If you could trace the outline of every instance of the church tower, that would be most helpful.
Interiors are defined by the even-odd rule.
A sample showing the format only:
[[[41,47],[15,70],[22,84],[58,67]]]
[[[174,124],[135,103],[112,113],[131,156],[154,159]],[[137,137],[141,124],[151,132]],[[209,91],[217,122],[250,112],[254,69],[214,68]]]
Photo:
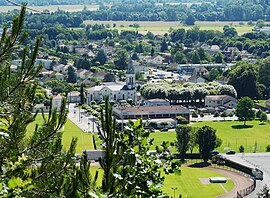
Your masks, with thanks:
[[[127,68],[126,77],[126,84],[129,90],[130,89],[135,89],[135,69],[132,62],[131,56],[130,56]]]

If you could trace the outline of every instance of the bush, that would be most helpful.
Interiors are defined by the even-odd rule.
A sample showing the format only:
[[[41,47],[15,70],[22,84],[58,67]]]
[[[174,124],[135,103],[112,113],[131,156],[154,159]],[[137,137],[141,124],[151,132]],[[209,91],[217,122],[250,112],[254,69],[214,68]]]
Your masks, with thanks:
[[[266,148],[266,152],[270,152],[270,145],[267,145]]]
[[[239,152],[242,153],[244,152],[244,148],[242,144],[239,148]]]
[[[181,116],[177,116],[176,119],[177,120],[177,124],[188,124],[188,120],[185,118]]]
[[[260,109],[256,112],[256,118],[260,118],[262,113],[264,112]]]
[[[219,117],[219,112],[215,112],[213,117]]]
[[[193,112],[192,115],[193,118],[198,118],[198,113],[197,112]]]
[[[231,111],[228,115],[229,117],[233,117],[233,113]]]
[[[151,128],[155,128],[156,130],[157,126],[157,122],[151,122],[147,125]]]

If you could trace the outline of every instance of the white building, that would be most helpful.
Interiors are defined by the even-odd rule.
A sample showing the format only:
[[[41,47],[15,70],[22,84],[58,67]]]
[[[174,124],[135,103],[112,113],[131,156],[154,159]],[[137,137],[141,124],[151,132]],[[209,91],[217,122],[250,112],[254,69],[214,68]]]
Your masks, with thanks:
[[[62,103],[63,95],[62,97],[59,93],[58,95],[52,97],[52,106],[53,110],[55,108],[58,110],[56,111],[60,111],[60,110]]]
[[[226,95],[207,95],[205,98],[205,106],[208,107],[213,107],[224,106],[228,108],[234,108],[237,104],[237,99],[234,98],[230,96]]]
[[[104,100],[104,97],[107,96],[109,97],[109,100],[113,100],[115,101],[132,99],[135,103],[136,99],[135,76],[135,70],[132,63],[132,62],[131,58],[129,61],[127,70],[126,75],[126,81],[125,83],[119,82],[114,82],[104,83],[98,86],[93,87],[88,89],[87,92],[87,102],[89,105],[91,101],[97,101]]]
[[[170,104],[169,100],[167,99],[163,99],[155,98],[157,99],[153,99],[145,100],[144,102],[144,106],[169,106]]]

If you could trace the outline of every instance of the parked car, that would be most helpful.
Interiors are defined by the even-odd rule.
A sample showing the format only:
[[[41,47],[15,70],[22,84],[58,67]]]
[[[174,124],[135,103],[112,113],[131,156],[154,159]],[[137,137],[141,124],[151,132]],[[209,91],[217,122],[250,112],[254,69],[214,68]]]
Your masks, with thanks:
[[[167,127],[163,128],[159,130],[163,132],[168,131],[168,128]]]
[[[219,153],[219,152],[215,150],[211,152],[211,155],[218,155]]]
[[[225,153],[228,155],[232,155],[236,153],[234,150],[231,150]]]

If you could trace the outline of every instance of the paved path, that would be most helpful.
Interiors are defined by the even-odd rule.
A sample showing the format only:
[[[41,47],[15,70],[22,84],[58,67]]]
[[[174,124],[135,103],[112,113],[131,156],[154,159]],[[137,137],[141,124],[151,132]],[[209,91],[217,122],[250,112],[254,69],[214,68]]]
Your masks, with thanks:
[[[79,109],[77,106],[76,108],[74,103],[70,103],[72,104],[69,104],[69,108],[68,119],[70,120],[82,130],[86,132],[92,132],[90,133],[97,132],[98,132],[97,128],[97,124],[94,121],[94,120],[93,116],[89,116],[85,114],[83,109]]]

